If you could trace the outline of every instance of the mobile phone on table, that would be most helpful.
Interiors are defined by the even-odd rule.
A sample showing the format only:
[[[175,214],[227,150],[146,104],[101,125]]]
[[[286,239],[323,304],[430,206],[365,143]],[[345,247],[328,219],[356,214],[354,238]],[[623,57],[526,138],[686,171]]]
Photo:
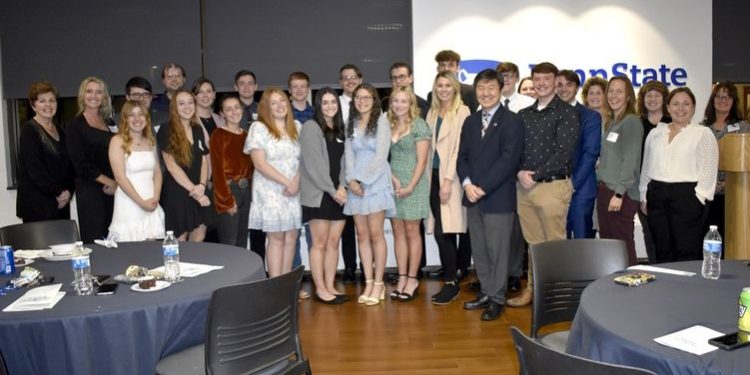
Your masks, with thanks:
[[[108,284],[103,284],[101,285],[97,288],[96,295],[111,295],[115,294],[116,291],[119,285],[120,284],[114,283],[106,283]]]
[[[730,351],[744,346],[750,345],[750,340],[746,332],[736,332],[709,339],[709,344],[716,346],[722,349]]]

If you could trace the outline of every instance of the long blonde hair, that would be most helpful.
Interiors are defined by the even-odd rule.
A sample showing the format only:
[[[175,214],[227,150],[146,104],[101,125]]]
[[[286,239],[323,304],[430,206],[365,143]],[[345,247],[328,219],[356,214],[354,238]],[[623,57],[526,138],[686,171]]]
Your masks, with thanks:
[[[412,123],[415,119],[419,117],[420,111],[417,105],[417,100],[415,95],[413,91],[410,86],[400,86],[393,89],[390,95],[389,101],[393,99],[398,93],[404,93],[407,97],[409,101],[409,110],[407,114],[407,128],[406,132],[408,132],[410,128]],[[392,129],[396,126],[397,120],[396,115],[393,111],[393,106],[389,104],[389,109],[387,113],[387,117]]]
[[[265,89],[258,106],[258,118],[266,127],[274,139],[279,140],[281,137],[281,131],[275,126],[275,121],[271,113],[271,98],[272,94],[278,94],[286,104],[288,110],[285,119],[285,129],[288,137],[292,140],[296,141],[298,138],[298,134],[293,117],[291,104],[286,94],[278,87],[270,87]]]
[[[149,111],[140,102],[132,100],[127,100],[123,106],[121,112],[118,134],[123,140],[122,148],[125,152],[126,155],[130,155],[131,151],[130,149],[132,142],[132,138],[129,132],[130,124],[127,118],[135,108],[140,108],[144,114],[146,119],[146,125],[143,131],[143,137],[148,141],[149,145],[153,147],[155,145],[155,141],[151,126],[151,121]]]
[[[86,87],[91,81],[100,85],[103,93],[102,103],[98,110],[101,117],[106,120],[113,118],[113,109],[110,95],[108,91],[108,87],[104,81],[97,77],[90,76],[84,79],[79,86],[77,101],[78,111],[77,116],[83,113],[85,109],[85,99]]]
[[[454,96],[446,111],[448,113],[456,113],[463,103],[460,93],[460,84],[455,74],[449,71],[444,71],[437,74],[434,80],[432,90],[432,101],[430,111],[435,111],[436,113],[440,113],[441,107],[440,102],[437,98],[437,83],[440,78],[444,78],[449,80],[454,90]]]

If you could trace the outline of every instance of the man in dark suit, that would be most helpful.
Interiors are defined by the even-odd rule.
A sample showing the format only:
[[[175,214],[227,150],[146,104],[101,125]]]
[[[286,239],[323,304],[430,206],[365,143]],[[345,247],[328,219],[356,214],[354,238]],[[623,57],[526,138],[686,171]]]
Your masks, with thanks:
[[[573,159],[573,174],[572,178],[573,192],[569,207],[567,219],[567,232],[568,238],[594,238],[593,221],[593,212],[597,191],[595,164],[599,156],[601,141],[601,133],[602,119],[598,112],[591,110],[577,102],[576,96],[580,83],[579,75],[570,70],[561,70],[556,77],[556,93],[561,100],[574,106],[579,115],[580,133],[578,144]]]
[[[467,217],[476,272],[482,287],[476,299],[465,303],[464,308],[470,310],[483,308],[482,320],[494,320],[501,314],[504,307],[507,284],[508,264],[511,247],[511,236],[516,206],[516,174],[519,169],[523,152],[524,126],[521,118],[501,105],[500,101],[503,79],[494,69],[485,69],[477,75],[474,82],[476,97],[483,110],[474,113],[465,120],[462,130],[457,163],[457,172],[464,190],[463,204],[467,207]]]
[[[457,52],[450,50],[442,50],[436,54],[435,59],[437,66],[437,72],[440,73],[444,71],[450,71],[458,77],[458,74],[460,70],[460,65],[461,57]],[[460,94],[463,102],[469,109],[471,113],[478,109],[478,105],[474,91],[474,89],[471,85],[460,83]],[[428,103],[432,103],[432,92],[429,92],[427,98]]]

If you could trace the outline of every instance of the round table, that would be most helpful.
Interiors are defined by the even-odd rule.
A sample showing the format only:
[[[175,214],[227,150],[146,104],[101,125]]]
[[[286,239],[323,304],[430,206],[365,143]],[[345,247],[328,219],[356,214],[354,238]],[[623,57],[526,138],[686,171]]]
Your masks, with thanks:
[[[627,287],[616,284],[612,281],[618,274],[603,277],[588,286],[583,292],[580,305],[571,329],[566,351],[571,354],[605,362],[641,367],[662,374],[750,374],[750,347],[739,348],[733,351],[718,350],[699,356],[658,344],[652,339],[695,325],[702,325],[720,332],[727,333],[737,331],[739,293],[743,287],[750,286],[750,268],[742,261],[723,261],[720,280],[703,279],[700,275],[701,261],[691,261],[657,265],[666,268],[695,272],[693,277],[673,275],[653,272],[656,278],[653,282],[635,287]]]
[[[145,293],[132,291],[127,284],[121,284],[115,294],[110,296],[76,296],[70,287],[72,272],[70,261],[56,262],[38,259],[31,266],[37,268],[46,276],[55,276],[55,283],[62,283],[66,295],[53,309],[27,312],[0,312],[0,350],[11,375],[34,374],[153,374],[158,360],[164,356],[204,342],[207,310],[212,292],[220,287],[265,278],[263,262],[255,253],[236,247],[210,243],[196,243],[182,242],[180,246],[180,261],[184,262],[224,266],[224,268],[184,280],[158,292]],[[91,254],[92,274],[123,274],[128,265],[135,264],[151,268],[163,265],[161,242],[143,242],[120,243],[118,248],[109,249],[98,245],[85,245],[93,250]],[[4,309],[27,290],[23,289],[0,298],[0,310]],[[0,281],[4,285],[10,277],[2,277]]]

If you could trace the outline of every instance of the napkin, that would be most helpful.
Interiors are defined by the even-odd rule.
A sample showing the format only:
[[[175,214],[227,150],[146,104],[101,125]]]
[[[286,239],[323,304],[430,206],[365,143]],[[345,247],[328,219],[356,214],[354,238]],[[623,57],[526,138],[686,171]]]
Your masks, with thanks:
[[[100,240],[96,239],[98,240],[94,240],[94,243],[108,248],[118,248],[118,244],[115,240],[109,239]]]
[[[42,286],[31,289],[3,310],[3,312],[24,311],[28,311],[50,309],[56,305],[65,295],[65,291],[60,291],[62,284],[54,284],[52,285]]]
[[[16,257],[28,259],[32,259],[48,257],[53,256],[53,251],[49,249],[45,250],[14,250],[14,256]]]

